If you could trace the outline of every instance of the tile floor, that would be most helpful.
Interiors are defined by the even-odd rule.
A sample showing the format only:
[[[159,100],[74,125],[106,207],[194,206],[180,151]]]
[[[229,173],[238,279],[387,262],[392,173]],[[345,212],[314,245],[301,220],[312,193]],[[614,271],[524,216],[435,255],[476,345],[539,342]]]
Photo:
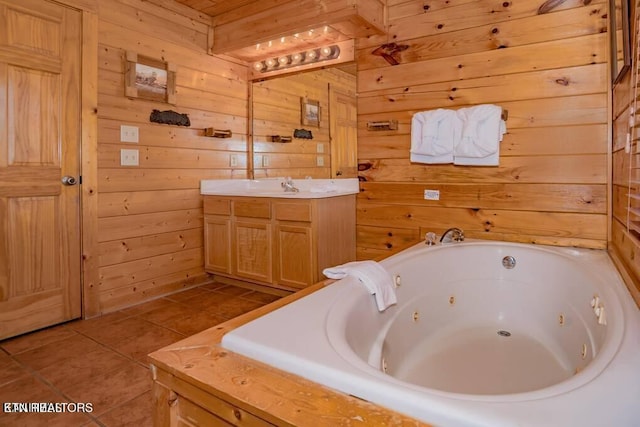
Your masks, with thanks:
[[[63,402],[92,403],[92,413],[30,414],[5,413],[0,406],[0,426],[104,426],[108,427],[129,426],[152,426],[151,411],[151,378],[146,354],[277,299],[277,296],[214,282],[93,319],[74,321],[0,342],[0,404],[7,402]]]

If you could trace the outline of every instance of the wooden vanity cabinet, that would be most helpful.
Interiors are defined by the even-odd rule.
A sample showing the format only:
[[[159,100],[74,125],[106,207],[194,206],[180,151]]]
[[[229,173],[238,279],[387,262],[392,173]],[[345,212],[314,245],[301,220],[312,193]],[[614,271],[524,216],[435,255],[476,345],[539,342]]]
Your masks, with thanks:
[[[355,260],[355,194],[335,197],[309,199],[265,198],[209,196],[204,196],[205,230],[205,270],[214,274],[287,290],[298,290],[323,279],[322,270],[327,267]]]

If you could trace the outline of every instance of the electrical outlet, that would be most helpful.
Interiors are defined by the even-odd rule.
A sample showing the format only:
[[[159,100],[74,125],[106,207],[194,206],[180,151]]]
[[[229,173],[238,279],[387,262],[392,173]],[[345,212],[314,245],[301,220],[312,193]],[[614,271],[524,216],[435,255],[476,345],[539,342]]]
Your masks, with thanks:
[[[317,153],[324,153],[324,144],[322,143],[317,143],[316,147],[317,151]]]
[[[238,158],[236,154],[230,156],[230,167],[237,167],[238,165]]]
[[[139,128],[135,126],[120,125],[120,142],[126,142],[139,143]]]
[[[123,166],[139,166],[139,150],[135,149],[121,149],[121,159],[120,164]]]
[[[263,155],[262,160],[262,166],[265,167],[269,167],[270,163],[269,156],[265,155]]]
[[[317,166],[321,167],[324,166],[324,156],[317,156],[316,161]]]
[[[424,192],[424,199],[427,200],[439,200],[440,198],[440,191],[438,190],[431,190],[425,189]]]

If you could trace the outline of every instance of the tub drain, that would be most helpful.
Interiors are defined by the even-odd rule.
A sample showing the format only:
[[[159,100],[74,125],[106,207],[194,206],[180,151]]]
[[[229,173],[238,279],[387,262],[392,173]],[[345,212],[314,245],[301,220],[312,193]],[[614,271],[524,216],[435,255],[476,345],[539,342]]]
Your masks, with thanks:
[[[505,337],[510,337],[511,335],[510,331],[500,330],[496,333],[500,336]]]

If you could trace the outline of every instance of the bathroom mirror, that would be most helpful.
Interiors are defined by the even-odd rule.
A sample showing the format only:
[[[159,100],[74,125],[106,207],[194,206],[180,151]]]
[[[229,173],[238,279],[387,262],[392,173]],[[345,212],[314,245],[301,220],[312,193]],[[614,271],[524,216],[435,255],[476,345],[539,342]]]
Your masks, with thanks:
[[[618,83],[630,68],[631,64],[630,22],[630,7],[629,0],[610,0],[609,5],[609,13],[610,31],[609,38],[610,42],[611,64],[611,71],[612,85]]]
[[[251,88],[252,144],[248,152],[253,155],[253,165],[248,175],[256,179],[287,176],[294,178],[353,178],[357,176],[357,119],[355,62],[334,67],[314,70],[254,81]],[[301,107],[306,101],[317,102],[319,120],[311,122],[303,120]],[[294,132],[298,129],[309,132]]]

